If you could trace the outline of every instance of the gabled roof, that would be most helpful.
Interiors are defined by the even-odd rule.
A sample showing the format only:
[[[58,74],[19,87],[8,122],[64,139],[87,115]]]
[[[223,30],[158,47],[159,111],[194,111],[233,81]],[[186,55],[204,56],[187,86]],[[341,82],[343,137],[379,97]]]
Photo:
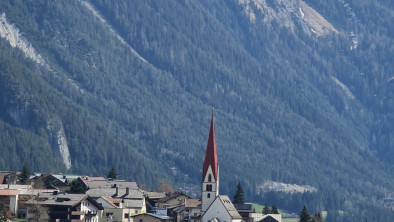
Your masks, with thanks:
[[[217,198],[221,201],[227,211],[233,219],[238,219],[242,218],[232,203],[228,196],[224,195],[219,195]]]
[[[65,183],[61,180],[50,174],[42,174],[39,176],[35,177],[31,179],[33,183],[43,182],[48,180],[52,180],[52,185],[57,186],[55,187],[62,186],[69,186],[69,185]],[[46,186],[46,184],[42,184],[45,186]]]
[[[88,187],[89,186],[89,182],[96,181],[105,181],[107,180],[103,177],[91,177],[85,176],[81,176],[77,179],[81,179],[79,180],[82,181],[85,185],[86,186]]]
[[[164,203],[172,199],[174,199],[178,197],[183,195],[184,196],[188,197],[188,199],[192,198],[187,195],[182,193],[173,193],[171,194],[169,195],[171,196],[167,196],[160,199],[155,202],[160,203]]]
[[[118,195],[116,195],[116,188],[98,188],[94,189],[90,189],[85,193],[94,198],[95,198],[103,196],[108,197],[116,198],[129,199],[143,199],[144,197],[141,191],[140,190],[130,189],[129,188],[129,193],[130,194],[126,195],[126,189],[124,188],[118,188]]]
[[[161,215],[149,213],[142,213],[144,214],[139,214],[131,216],[132,217],[140,216],[141,215],[145,215],[153,217],[164,220],[172,219],[174,218],[165,215]]]
[[[116,200],[111,197],[106,197],[102,196],[101,198],[109,204],[115,208],[119,208],[120,207],[116,206],[114,200]]]
[[[143,191],[144,195],[145,195],[150,199],[160,199],[166,197],[166,196],[165,192],[155,192]]]
[[[199,206],[200,204],[201,206],[201,200],[197,199],[187,199],[185,205],[185,207],[190,208],[194,208]]]
[[[88,182],[88,185],[90,189],[99,188],[108,188],[115,187],[124,188],[128,187],[131,189],[138,189],[136,182],[120,181],[109,181],[105,180],[103,181],[92,181]]]
[[[263,218],[258,222],[268,222],[275,221],[280,222],[281,220],[281,214],[266,214],[268,215],[263,215]]]
[[[53,195],[53,193],[40,193],[39,195],[32,199],[26,202],[25,204],[29,205],[33,204],[37,204],[49,206],[57,205],[60,206],[69,206],[73,207],[77,205],[83,200],[87,200],[99,209],[101,210],[105,209],[93,199],[86,194],[63,194]]]
[[[141,208],[143,205],[143,199],[124,199],[123,202],[123,206],[127,208]]]
[[[15,196],[19,194],[19,191],[17,190],[13,190],[3,189],[5,190],[0,190],[0,196]]]
[[[207,145],[207,146],[203,168],[202,181],[204,181],[208,169],[210,165],[212,170],[215,182],[217,181],[218,171],[218,165],[216,149],[215,137],[214,128],[214,124],[213,109],[212,111],[212,115],[210,129]]]

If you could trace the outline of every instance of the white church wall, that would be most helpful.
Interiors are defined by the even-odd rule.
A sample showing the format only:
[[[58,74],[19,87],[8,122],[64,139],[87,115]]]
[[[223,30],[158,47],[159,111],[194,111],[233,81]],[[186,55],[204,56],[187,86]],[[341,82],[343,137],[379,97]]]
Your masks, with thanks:
[[[231,222],[231,217],[224,206],[223,205],[219,198],[216,198],[212,204],[205,213],[203,217],[203,222],[207,222],[215,218],[218,218],[220,222]]]

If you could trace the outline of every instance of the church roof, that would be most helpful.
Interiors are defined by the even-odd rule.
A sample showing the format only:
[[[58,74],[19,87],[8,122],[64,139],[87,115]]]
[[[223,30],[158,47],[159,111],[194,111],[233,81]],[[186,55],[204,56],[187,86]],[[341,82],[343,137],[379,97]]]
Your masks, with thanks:
[[[232,203],[228,196],[224,195],[219,195],[218,197],[230,215],[233,219],[237,219],[242,218]]]
[[[217,181],[218,171],[218,165],[216,149],[215,137],[214,128],[214,124],[213,109],[212,111],[212,115],[210,129],[207,145],[207,146],[204,163],[203,166],[203,170],[202,181],[204,181],[207,172],[210,165],[214,175],[213,176],[215,181]]]

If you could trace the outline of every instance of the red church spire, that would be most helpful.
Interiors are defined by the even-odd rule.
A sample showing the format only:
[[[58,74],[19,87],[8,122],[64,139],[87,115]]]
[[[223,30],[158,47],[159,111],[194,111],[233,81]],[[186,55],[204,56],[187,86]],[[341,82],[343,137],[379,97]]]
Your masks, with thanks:
[[[217,181],[218,171],[218,165],[216,149],[215,136],[214,130],[214,126],[213,107],[212,109],[212,115],[210,129],[209,135],[206,152],[203,168],[202,182],[204,182],[205,177],[209,167],[210,165],[212,170],[215,182]]]

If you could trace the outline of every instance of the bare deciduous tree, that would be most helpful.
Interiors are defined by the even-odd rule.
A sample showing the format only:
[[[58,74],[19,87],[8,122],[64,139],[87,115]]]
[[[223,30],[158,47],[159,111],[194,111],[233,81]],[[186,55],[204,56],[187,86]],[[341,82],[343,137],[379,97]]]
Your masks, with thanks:
[[[165,192],[166,194],[169,193],[173,193],[174,191],[174,190],[169,180],[165,179],[161,179],[159,183],[159,186],[156,191],[159,192]]]

